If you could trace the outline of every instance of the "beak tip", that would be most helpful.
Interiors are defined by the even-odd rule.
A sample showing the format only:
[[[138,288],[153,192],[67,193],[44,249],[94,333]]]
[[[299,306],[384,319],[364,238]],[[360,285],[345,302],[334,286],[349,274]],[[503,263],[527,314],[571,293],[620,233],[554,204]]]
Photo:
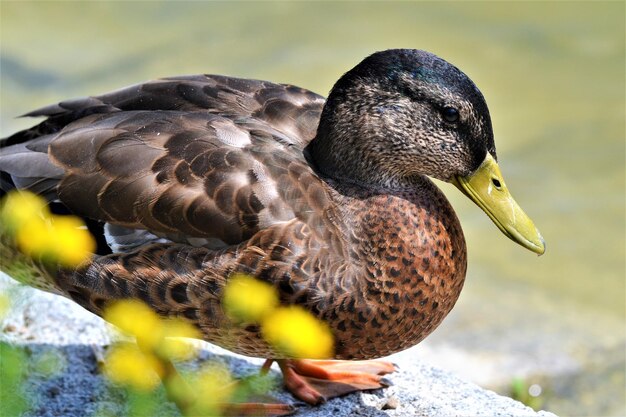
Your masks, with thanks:
[[[542,234],[538,234],[538,242],[536,243],[532,243],[529,249],[536,253],[539,257],[545,254],[546,248],[546,244],[544,238],[540,235]]]
[[[541,256],[545,254],[546,250],[546,244],[544,238],[541,236],[540,235],[541,247],[540,245],[541,250],[538,254],[538,256]]]

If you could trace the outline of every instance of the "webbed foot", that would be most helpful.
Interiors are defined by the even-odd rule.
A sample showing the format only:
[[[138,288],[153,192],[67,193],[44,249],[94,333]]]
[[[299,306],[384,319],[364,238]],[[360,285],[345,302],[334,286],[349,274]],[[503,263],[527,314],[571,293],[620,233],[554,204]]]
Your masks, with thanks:
[[[286,388],[297,398],[309,404],[320,404],[332,398],[359,391],[378,389],[393,385],[383,375],[396,371],[396,366],[390,362],[374,360],[366,361],[311,360],[286,359],[277,361],[282,371]]]

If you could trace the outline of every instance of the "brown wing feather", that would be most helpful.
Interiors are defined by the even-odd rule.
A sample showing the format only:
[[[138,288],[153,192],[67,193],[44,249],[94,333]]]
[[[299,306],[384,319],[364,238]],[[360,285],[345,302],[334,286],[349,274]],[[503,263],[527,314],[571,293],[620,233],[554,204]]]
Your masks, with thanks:
[[[74,212],[83,216],[175,237],[179,235],[219,239],[228,244],[241,242],[268,225],[294,218],[296,211],[306,210],[302,189],[293,185],[294,171],[310,171],[302,155],[302,150],[314,135],[324,99],[314,93],[292,86],[218,76],[199,75],[162,79],[125,88],[108,94],[63,102],[31,112],[27,116],[47,116],[46,120],[34,128],[20,132],[4,140],[0,149],[0,169],[20,188],[34,188],[45,183],[50,200],[58,197]],[[43,133],[47,146],[30,149]]]
[[[244,120],[240,122],[204,112],[152,111],[131,111],[100,115],[93,115],[69,125],[61,131],[49,147],[50,157],[66,174],[57,189],[60,200],[73,211],[84,216],[126,226],[145,229],[162,234],[183,234],[190,237],[217,238],[228,244],[240,243],[260,230],[278,222],[292,220],[298,210],[305,219],[310,205],[303,197],[306,185],[299,185],[300,176],[310,171],[299,146],[284,142],[289,139],[262,122]],[[312,175],[309,180],[320,181]]]
[[[195,75],[165,78],[131,86],[98,96],[70,100],[38,109],[24,115],[34,117],[48,117],[45,121],[35,127],[19,132],[4,140],[3,147],[48,134],[57,132],[70,123],[95,113],[103,114],[121,111],[155,110],[196,111],[204,110],[213,113],[233,116],[253,118],[269,123],[272,127],[304,145],[315,135],[324,100],[324,98],[310,91],[290,85],[215,75]]]

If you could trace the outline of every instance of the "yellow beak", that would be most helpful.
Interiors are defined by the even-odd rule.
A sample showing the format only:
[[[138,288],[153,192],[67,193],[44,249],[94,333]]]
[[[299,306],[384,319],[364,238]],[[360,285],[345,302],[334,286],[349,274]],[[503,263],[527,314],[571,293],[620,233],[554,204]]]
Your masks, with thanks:
[[[452,183],[481,208],[507,237],[528,249],[540,255],[545,252],[545,244],[544,240],[532,221],[522,210],[509,193],[497,163],[491,154],[487,153],[487,157],[474,173],[466,177],[456,176]]]

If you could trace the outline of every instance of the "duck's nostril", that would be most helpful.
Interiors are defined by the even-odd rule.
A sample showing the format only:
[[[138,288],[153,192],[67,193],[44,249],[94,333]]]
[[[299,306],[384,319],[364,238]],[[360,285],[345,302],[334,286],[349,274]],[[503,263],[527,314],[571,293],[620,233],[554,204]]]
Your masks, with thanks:
[[[493,178],[492,181],[493,185],[497,188],[499,189],[501,186],[501,184],[499,180],[495,178]]]

